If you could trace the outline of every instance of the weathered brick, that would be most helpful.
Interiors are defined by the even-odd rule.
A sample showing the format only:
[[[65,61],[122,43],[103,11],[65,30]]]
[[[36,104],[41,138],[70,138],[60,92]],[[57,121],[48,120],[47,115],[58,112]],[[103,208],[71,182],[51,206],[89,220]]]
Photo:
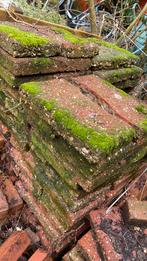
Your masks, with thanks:
[[[59,54],[61,51],[60,45],[52,39],[48,39],[47,37],[39,35],[37,32],[33,32],[33,34],[32,35],[31,27],[26,28],[26,26],[18,25],[17,24],[17,28],[14,23],[1,23],[0,28],[0,41],[1,47],[13,56],[16,57],[22,57],[27,56],[25,57],[43,56],[47,57],[49,56],[53,56]]]
[[[4,221],[7,216],[8,212],[8,207],[9,209],[8,204],[6,198],[3,193],[1,189],[0,190],[0,222]]]
[[[77,243],[83,253],[83,254],[86,259],[87,257],[89,261],[100,261],[101,259],[100,255],[99,255],[97,247],[96,242],[94,239],[91,231],[87,232],[78,242],[79,243]]]
[[[25,231],[20,231],[18,232],[14,232],[0,247],[0,260],[3,261],[9,260],[13,261],[17,261],[21,256],[26,249],[27,249],[31,242],[31,241],[28,235]]]
[[[89,75],[87,76],[83,76],[73,79],[75,83],[77,83],[81,88],[86,90],[97,98],[97,100],[103,103],[108,106],[109,109],[113,111],[113,113],[117,115],[127,123],[132,125],[133,126],[140,127],[140,123],[145,119],[144,115],[138,112],[136,108],[139,104],[139,102],[130,96],[119,91],[119,90],[112,86],[111,87],[106,83],[102,81],[99,77],[93,75]]]
[[[143,72],[141,68],[134,66],[133,66],[129,68],[124,68],[112,70],[104,70],[94,71],[94,75],[96,75],[103,79],[108,81],[115,85],[115,87],[118,82],[118,87],[120,84],[120,89],[122,86],[122,89],[125,89],[125,87],[127,88],[132,87],[131,85],[131,81],[133,86],[134,81],[133,80],[134,78],[136,83],[138,78],[139,80]],[[123,84],[120,83],[125,83],[126,81],[126,83],[123,88]],[[128,82],[128,87],[127,85]]]
[[[127,199],[126,204],[124,206],[124,211],[125,209],[124,213],[123,211],[125,219],[131,224],[136,225],[147,225],[147,201],[141,201],[133,199]]]
[[[106,211],[104,210],[99,210],[101,211],[95,210],[97,211],[91,211],[90,215],[90,219],[92,227],[93,232],[95,235],[96,236],[99,249],[105,260],[120,260],[122,259],[122,255],[118,252],[115,250],[112,239],[110,237],[107,233],[105,233],[101,227],[101,223],[103,219],[109,219],[113,220],[112,225],[113,229],[118,229],[118,231],[120,230],[119,226],[116,224],[119,224],[121,220],[120,214],[118,213],[117,208],[110,213],[106,214]]]
[[[0,181],[2,185],[2,188],[3,192],[5,195],[6,196],[9,208],[9,214],[16,213],[14,214],[18,214],[21,209],[23,206],[23,201],[19,195],[16,189],[12,183],[10,179],[2,177],[0,177]]]
[[[8,54],[0,48],[0,64],[15,76],[27,76],[31,75],[56,73],[67,72],[86,71],[90,68],[91,64],[91,63],[90,59],[86,58],[84,60],[80,58],[75,59],[58,56],[58,57],[45,58],[41,57],[33,58],[15,58]],[[2,76],[3,78],[3,73]]]
[[[29,261],[53,261],[53,259],[52,258],[48,256],[48,252],[42,249],[40,249],[36,250],[36,251],[29,259]]]
[[[65,261],[83,261],[83,257],[79,250],[79,249],[76,245],[74,248],[65,255],[63,256],[62,260]]]
[[[119,48],[119,51],[115,46],[113,47],[112,45],[107,47],[102,44],[99,48],[99,55],[95,56],[92,60],[92,62],[93,70],[102,69],[116,69],[124,67],[128,67],[133,64],[136,64],[137,60],[138,62],[138,57],[134,55],[133,55],[123,51],[125,50]],[[109,45],[108,42],[107,45]]]

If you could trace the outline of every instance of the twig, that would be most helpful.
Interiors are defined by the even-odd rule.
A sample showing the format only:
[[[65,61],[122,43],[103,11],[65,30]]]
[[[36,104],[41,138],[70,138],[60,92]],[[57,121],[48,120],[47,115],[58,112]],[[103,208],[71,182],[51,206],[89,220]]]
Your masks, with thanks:
[[[144,7],[139,14],[129,26],[123,34],[123,36],[122,34],[118,40],[117,40],[116,44],[119,45],[120,45],[122,40],[123,40],[124,36],[124,35],[128,35],[134,26],[134,25],[138,24],[137,23],[140,19],[145,13],[147,10],[147,2]]]
[[[128,187],[115,201],[110,205],[106,211],[106,214],[108,214],[111,210],[114,205],[129,191],[140,178],[141,177],[145,174],[143,173],[146,173],[147,172],[147,168],[145,168],[145,169],[141,174],[140,176],[135,179],[133,183],[129,184],[131,185],[129,186]]]

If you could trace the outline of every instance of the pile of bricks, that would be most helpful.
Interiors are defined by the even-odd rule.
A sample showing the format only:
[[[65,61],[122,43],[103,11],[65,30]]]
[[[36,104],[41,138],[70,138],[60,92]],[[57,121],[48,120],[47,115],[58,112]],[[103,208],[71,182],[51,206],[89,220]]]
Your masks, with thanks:
[[[46,28],[39,27],[38,31],[32,27],[6,23],[0,25],[1,62],[0,73],[1,77],[0,86],[0,118],[9,128],[14,135],[16,144],[10,153],[14,161],[15,174],[22,180],[16,183],[20,193],[34,211],[46,231],[48,237],[53,245],[53,250],[57,252],[67,245],[70,237],[75,237],[75,232],[80,234],[86,223],[84,219],[88,212],[97,207],[101,207],[108,200],[107,193],[114,181],[125,175],[130,178],[135,173],[147,152],[146,126],[147,122],[145,118],[146,106],[112,85],[104,81],[96,75],[92,74],[81,76],[71,74],[71,72],[80,71],[90,73],[91,68],[99,69],[122,68],[124,66],[131,67],[134,76],[140,75],[141,70],[133,65],[137,58],[133,55],[121,49],[102,43],[95,39],[84,39],[73,35],[65,30],[57,29],[52,31]],[[104,50],[110,51],[114,59],[106,60]],[[59,78],[55,73],[71,71],[68,75]],[[31,83],[31,79],[40,80]]]
[[[118,206],[109,209],[103,209],[95,210],[91,211],[88,217],[91,225],[89,231],[79,239],[76,245],[67,253],[63,256],[62,260],[67,261],[77,260],[80,261],[86,260],[90,261],[111,260],[147,260],[147,194],[146,184],[147,164],[142,171],[142,177],[136,181],[127,194],[127,197],[119,202]]]

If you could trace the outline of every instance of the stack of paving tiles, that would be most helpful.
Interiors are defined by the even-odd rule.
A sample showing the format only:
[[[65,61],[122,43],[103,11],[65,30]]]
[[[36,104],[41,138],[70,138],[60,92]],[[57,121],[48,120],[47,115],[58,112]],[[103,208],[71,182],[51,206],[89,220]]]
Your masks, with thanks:
[[[138,57],[116,46],[106,42],[104,42],[92,37],[86,38],[82,38],[64,29],[53,27],[52,30],[47,27],[43,26],[24,25],[19,23],[7,23],[9,22],[0,24],[0,74],[6,81],[8,83],[13,86],[19,85],[24,82],[36,79],[41,80],[41,74],[48,79],[52,77],[56,74],[56,77],[62,73],[67,74],[71,73],[83,74],[91,72],[110,82],[120,88],[125,89],[125,88],[129,89],[137,85],[142,74],[142,70],[135,65],[138,63]],[[22,29],[28,32],[26,33],[22,33]]]
[[[13,26],[4,24],[0,28],[1,55],[0,60],[1,66],[0,73],[1,77],[0,86],[0,118],[10,129],[14,135],[18,145],[22,151],[28,151],[30,156],[23,158],[30,173],[27,177],[31,185],[28,189],[45,208],[52,222],[47,224],[48,237],[55,242],[62,241],[63,236],[67,237],[67,233],[71,234],[71,229],[79,226],[82,219],[88,211],[97,206],[101,206],[106,200],[106,192],[111,184],[122,175],[135,173],[142,159],[146,155],[147,149],[146,133],[147,129],[145,115],[147,110],[145,106],[122,91],[107,83],[97,76],[92,74],[80,76],[76,76],[71,74],[58,78],[55,73],[68,71],[73,72],[80,70],[88,73],[92,66],[99,67],[103,61],[99,62],[97,39],[92,38],[92,42],[88,39],[79,38],[60,29],[58,33],[45,28],[40,28],[34,32],[34,28],[30,27],[33,32],[26,32],[28,28],[21,26],[25,32]],[[135,63],[137,58],[133,55],[114,48],[123,53],[124,60],[119,58],[119,65],[126,65]],[[52,223],[57,225],[55,230]],[[70,34],[70,39],[74,44],[68,41]],[[134,67],[139,72],[140,68]],[[33,79],[40,81],[28,81]],[[48,77],[48,81],[44,80]]]

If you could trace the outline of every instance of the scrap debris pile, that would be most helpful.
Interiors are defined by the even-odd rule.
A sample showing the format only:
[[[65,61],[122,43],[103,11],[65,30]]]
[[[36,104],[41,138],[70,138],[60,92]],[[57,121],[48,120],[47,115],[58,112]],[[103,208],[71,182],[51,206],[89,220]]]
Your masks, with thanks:
[[[27,202],[38,215],[48,237],[54,245],[54,251],[61,249],[66,245],[71,232],[81,228],[85,215],[93,208],[102,206],[108,199],[106,195],[112,183],[126,173],[130,177],[135,173],[147,152],[147,122],[145,115],[147,110],[146,106],[111,84],[116,83],[122,88],[134,86],[134,79],[136,83],[143,71],[134,65],[138,59],[134,55],[115,46],[101,41],[95,38],[82,38],[60,28],[33,27],[14,23],[0,23],[0,74],[1,78],[0,85],[0,118],[6,124],[13,134],[23,159],[14,160],[17,174],[23,182],[23,189],[20,185],[20,192]],[[41,208],[39,214],[35,208],[36,204],[40,204]],[[32,196],[34,201],[30,201],[28,194]],[[13,158],[16,153],[13,151]]]

